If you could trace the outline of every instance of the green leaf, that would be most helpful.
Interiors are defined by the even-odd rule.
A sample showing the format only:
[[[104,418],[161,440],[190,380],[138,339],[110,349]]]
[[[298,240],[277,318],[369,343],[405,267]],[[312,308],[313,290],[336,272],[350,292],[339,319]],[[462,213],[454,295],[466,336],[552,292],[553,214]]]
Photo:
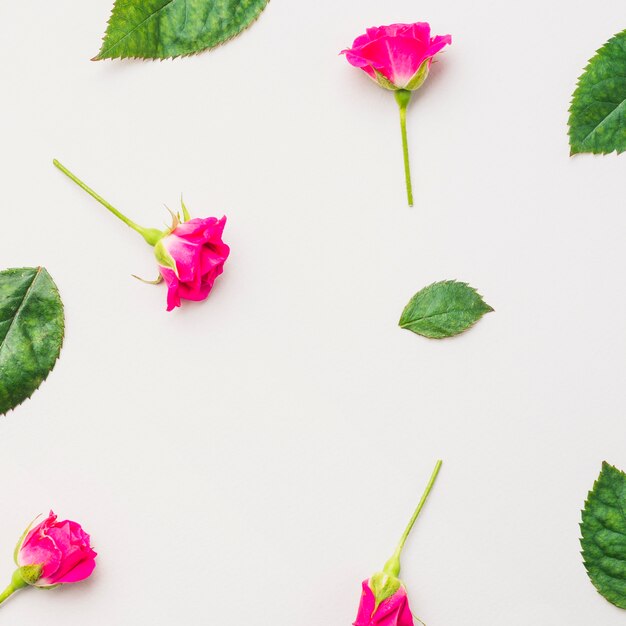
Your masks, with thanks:
[[[217,46],[236,36],[256,20],[267,4],[269,0],[116,0],[101,50],[94,60],[110,58],[140,58],[160,59],[194,54]]]
[[[592,582],[600,594],[610,602],[621,608],[626,610],[626,474],[604,461],[600,475],[588,497],[582,515],[581,531],[582,535],[581,542],[585,567]]]
[[[462,333],[478,321],[484,314],[493,310],[474,289],[466,283],[454,281],[444,281],[432,284],[415,294],[405,308],[399,322],[400,326],[425,337],[439,339],[453,336]]]
[[[573,95],[569,120],[569,131],[571,154],[582,153],[598,153],[605,154],[616,151],[620,153],[626,150],[626,29],[608,41],[589,62],[578,82],[578,86]]]
[[[56,286],[46,270],[40,267],[36,268],[9,269],[0,272],[0,415],[5,414],[31,396],[52,370],[59,355],[64,335],[64,321],[63,306]]]

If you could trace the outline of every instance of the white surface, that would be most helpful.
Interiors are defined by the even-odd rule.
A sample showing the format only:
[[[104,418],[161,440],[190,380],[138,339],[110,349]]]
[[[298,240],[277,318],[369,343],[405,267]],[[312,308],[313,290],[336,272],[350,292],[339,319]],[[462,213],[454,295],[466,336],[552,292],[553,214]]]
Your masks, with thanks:
[[[58,367],[31,400],[0,421],[0,465],[3,481],[0,527],[0,570],[8,583],[13,545],[31,516],[50,508],[84,523],[101,555],[91,581],[49,593],[26,590],[2,607],[2,624],[25,624],[45,619],[47,626],[155,624],[347,626],[356,614],[361,580],[383,566],[415,505],[437,456],[446,460],[440,480],[406,549],[403,570],[415,612],[430,626],[623,625],[624,615],[597,595],[582,568],[578,540],[579,511],[604,459],[626,468],[623,382],[626,350],[624,271],[624,157],[567,157],[566,112],[576,79],[594,50],[626,24],[623,2],[568,0],[512,2],[446,0],[421,7],[408,0],[290,2],[274,0],[254,28],[216,52],[176,62],[92,62],[113,0],[13,3],[2,8],[2,197],[1,267],[45,264],[57,282],[66,305],[67,337]],[[168,219],[163,203],[176,208],[181,191],[194,215],[227,215],[232,256],[208,301],[166,315],[164,288],[139,284],[129,275],[156,276],[150,251],[143,242],[52,167],[55,156],[137,221],[152,227]],[[336,54],[368,25],[422,19],[455,38],[409,112],[416,208],[406,208],[396,103]],[[432,281],[450,278],[470,281],[496,309],[464,337],[431,343],[395,326],[410,295]]]

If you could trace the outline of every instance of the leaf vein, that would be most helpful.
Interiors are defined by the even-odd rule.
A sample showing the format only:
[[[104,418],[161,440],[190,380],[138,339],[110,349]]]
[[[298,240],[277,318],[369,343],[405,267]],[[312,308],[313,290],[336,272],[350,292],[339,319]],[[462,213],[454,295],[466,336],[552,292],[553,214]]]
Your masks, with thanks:
[[[38,267],[36,272],[19,305],[11,321],[4,338],[0,344],[0,355],[7,344],[7,338],[10,336],[12,328],[21,313],[22,310],[35,283],[41,274],[42,267]]]
[[[604,117],[601,122],[594,127],[581,141],[581,143],[585,143],[589,137],[610,120],[616,114],[614,113],[619,113],[622,106],[626,104],[626,99],[624,99],[615,107],[611,113]]]
[[[121,44],[125,39],[131,35],[140,28],[146,23],[165,9],[174,2],[177,0],[168,0],[165,4],[156,11],[152,13],[126,33],[109,47],[104,46],[100,54],[107,53],[112,50],[117,46]]]

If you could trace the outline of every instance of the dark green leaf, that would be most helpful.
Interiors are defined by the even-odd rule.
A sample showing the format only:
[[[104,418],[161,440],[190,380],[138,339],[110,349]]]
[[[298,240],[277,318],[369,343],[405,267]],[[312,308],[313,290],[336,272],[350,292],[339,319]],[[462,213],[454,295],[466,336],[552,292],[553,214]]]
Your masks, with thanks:
[[[95,60],[110,58],[126,58],[130,57],[160,59],[193,54],[219,45],[236,36],[256,20],[267,4],[269,0],[116,0],[102,47]]]
[[[605,462],[599,477],[588,497],[583,511],[581,524],[583,557],[585,566],[592,582],[600,594],[610,602],[621,608],[626,610],[626,474]]]
[[[626,150],[626,29],[608,41],[590,61],[578,82],[578,86],[574,94],[570,109],[569,130],[571,154],[586,152],[606,154],[615,151],[620,153]]]
[[[484,314],[493,310],[474,289],[466,283],[454,281],[445,281],[432,284],[415,294],[403,311],[399,325],[420,335],[430,338],[446,338],[462,333],[478,321]]]
[[[0,415],[19,405],[33,393],[45,379],[54,366],[59,355],[63,340],[64,330],[63,306],[56,286],[45,268],[23,268],[0,271]]]

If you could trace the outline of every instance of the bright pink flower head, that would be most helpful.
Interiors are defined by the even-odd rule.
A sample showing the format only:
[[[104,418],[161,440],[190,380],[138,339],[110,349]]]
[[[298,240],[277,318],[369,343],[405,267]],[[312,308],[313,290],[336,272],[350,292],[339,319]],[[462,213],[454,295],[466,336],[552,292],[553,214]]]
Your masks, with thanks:
[[[411,24],[397,24],[370,28],[354,41],[352,48],[342,51],[350,64],[361,69],[385,88],[414,90],[419,88],[426,78],[433,59],[445,46],[451,44],[451,35],[430,37],[430,24],[423,22]]]
[[[384,599],[377,604],[375,593],[372,589],[371,578],[362,583],[363,589],[358,614],[353,626],[414,626],[414,620],[409,606],[407,594],[404,585],[400,584],[396,591],[390,596]]]
[[[97,553],[91,548],[89,535],[85,533],[78,523],[71,521],[57,521],[57,516],[51,511],[49,516],[42,522],[27,532],[16,548],[15,560],[17,565],[22,568],[29,566],[40,566],[41,570],[37,579],[28,583],[38,587],[47,587],[62,584],[79,582],[89,577],[95,568],[95,560]]]
[[[195,218],[182,223],[176,223],[172,231],[160,240],[155,247],[155,252],[159,265],[160,272],[168,287],[167,302],[168,312],[181,305],[181,299],[196,301],[204,300],[209,295],[215,280],[223,271],[223,267],[231,249],[221,240],[227,217],[219,219],[210,217],[205,219]]]

